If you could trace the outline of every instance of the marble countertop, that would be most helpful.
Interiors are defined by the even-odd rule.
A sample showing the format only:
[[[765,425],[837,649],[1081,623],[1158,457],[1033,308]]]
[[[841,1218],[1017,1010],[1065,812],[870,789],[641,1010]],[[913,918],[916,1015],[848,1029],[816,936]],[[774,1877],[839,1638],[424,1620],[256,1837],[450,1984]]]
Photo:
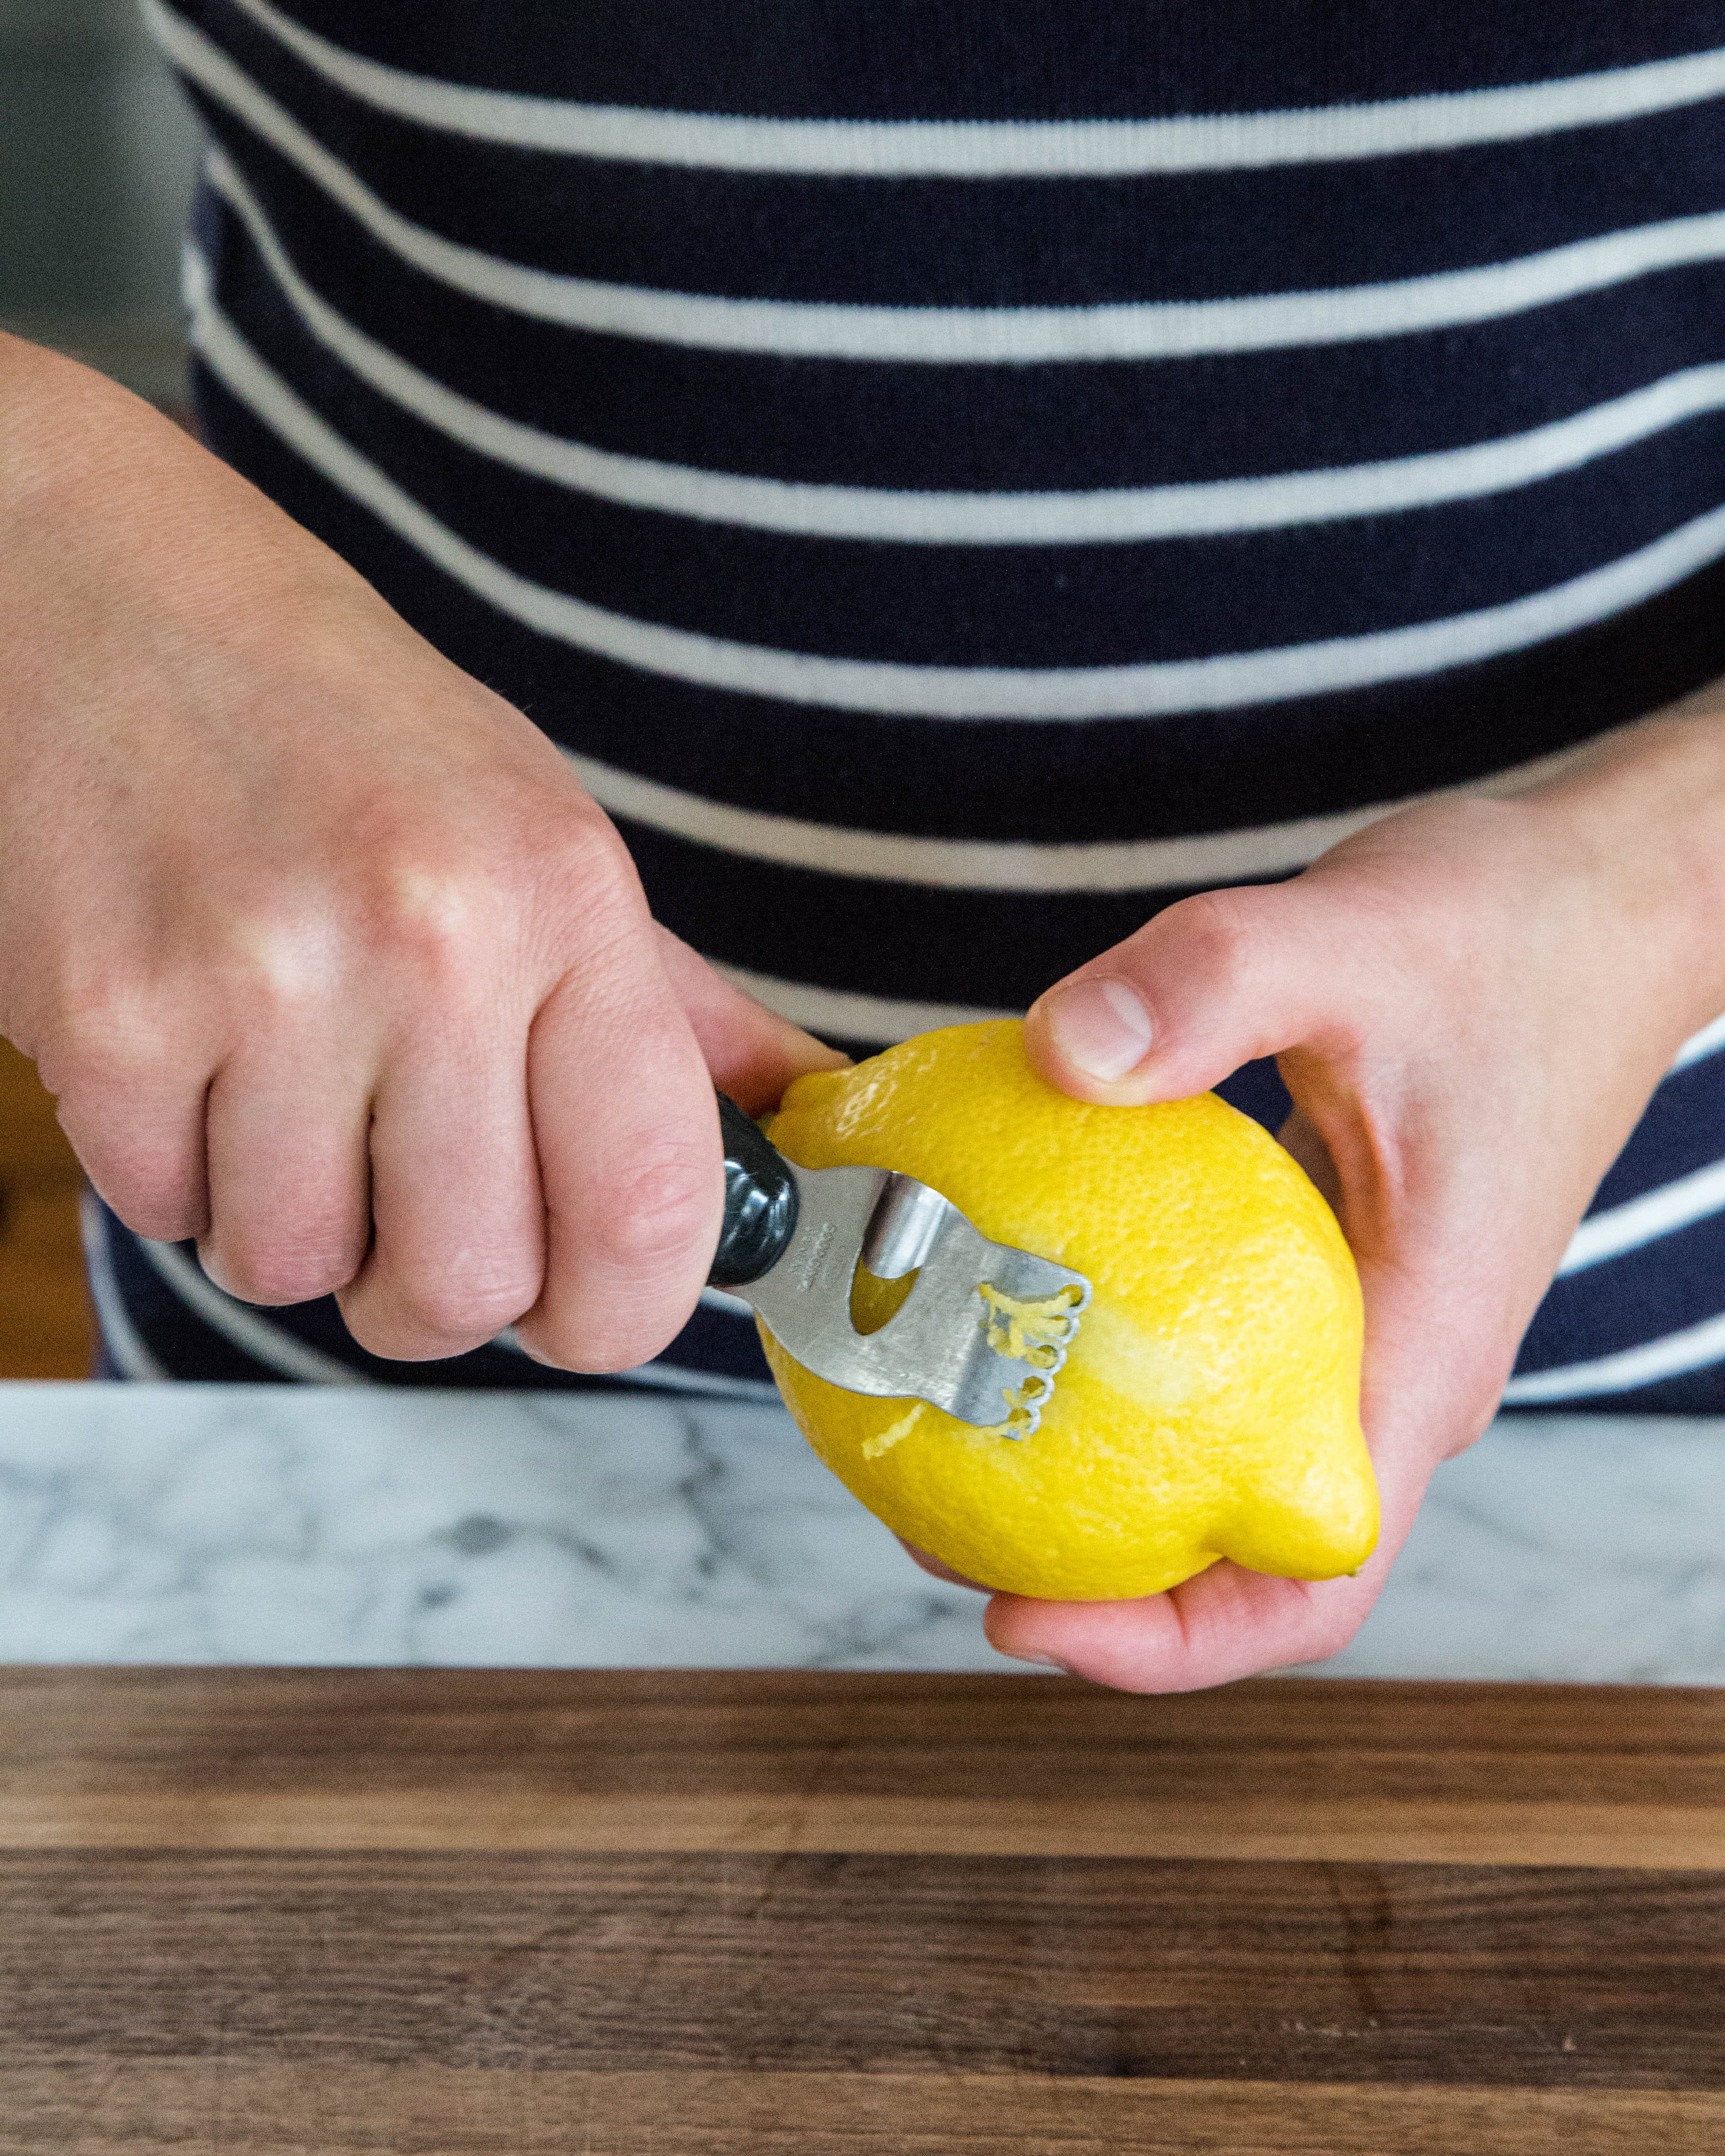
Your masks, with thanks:
[[[985,1643],[978,1595],[927,1578],[814,1458],[778,1409],[623,1398],[197,1386],[0,1384],[0,1661],[361,1665],[794,1666],[874,1670],[1018,1670]],[[1688,1683],[1725,1682],[1725,1422],[1557,1416],[1507,1419],[1440,1475],[1385,1597],[1363,1632],[1327,1674]]]

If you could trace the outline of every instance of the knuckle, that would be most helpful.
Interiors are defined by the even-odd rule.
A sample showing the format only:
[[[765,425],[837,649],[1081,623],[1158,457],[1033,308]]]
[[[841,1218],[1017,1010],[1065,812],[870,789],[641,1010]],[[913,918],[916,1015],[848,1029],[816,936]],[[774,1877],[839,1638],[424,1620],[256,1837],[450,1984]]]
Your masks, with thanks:
[[[573,834],[573,843],[566,844],[562,855],[563,874],[578,886],[582,909],[594,914],[634,908],[640,901],[640,886],[634,861],[614,827],[596,813],[593,820],[583,824]]]
[[[617,862],[609,846],[596,849],[592,857],[559,861],[535,883],[536,911],[561,969],[587,980],[602,979],[608,968],[633,979],[641,971],[641,940],[647,930],[647,911],[631,861]]]
[[[370,909],[372,917],[367,940],[380,946],[389,959],[435,983],[462,979],[470,974],[497,946],[501,911],[499,890],[475,863],[443,864],[421,858],[394,861],[374,892]]]
[[[151,1242],[180,1242],[199,1235],[208,1224],[202,1193],[181,1177],[157,1173],[121,1162],[90,1172],[91,1183],[105,1204],[131,1232]]]
[[[174,1001],[118,973],[112,978],[64,993],[38,1061],[42,1081],[56,1097],[58,1120],[96,1192],[130,1230],[152,1241],[180,1241],[203,1233],[209,1223],[202,1152],[197,1132],[198,1097],[207,1063],[194,1024],[186,1023]]]
[[[691,1151],[667,1152],[639,1163],[613,1182],[603,1202],[596,1207],[587,1239],[597,1265],[627,1277],[650,1276],[681,1265],[716,1229],[721,1176],[716,1159]]]
[[[1224,994],[1240,987],[1249,973],[1259,934],[1238,892],[1230,890],[1199,894],[1168,910],[1166,933],[1178,935],[1185,946],[1188,960],[1210,985]]]
[[[76,1101],[123,1086],[135,1088],[141,1073],[172,1066],[179,1028],[167,1016],[157,995],[118,981],[86,984],[63,993],[55,1022],[38,1059],[43,1084],[61,1099]]]
[[[517,1338],[536,1358],[557,1368],[587,1374],[607,1374],[635,1368],[663,1350],[675,1336],[683,1313],[679,1309],[655,1323],[652,1312],[637,1306],[609,1310],[583,1298],[572,1308],[542,1308],[517,1329]]]
[[[406,1331],[423,1338],[449,1342],[479,1342],[491,1338],[513,1323],[536,1300],[537,1281],[513,1269],[470,1269],[458,1265],[434,1270],[414,1268],[401,1276],[392,1299],[398,1320]]]
[[[207,1199],[201,1160],[193,1161],[172,1142],[152,1143],[149,1137],[105,1127],[99,1101],[73,1116],[63,1103],[60,1119],[93,1189],[131,1231],[151,1241],[177,1242],[203,1233],[208,1224]]]
[[[562,1242],[569,1263],[552,1267],[545,1291],[518,1336],[530,1349],[562,1368],[595,1373],[634,1368],[665,1348],[685,1320],[699,1282],[690,1273],[710,1255],[721,1200],[718,1166],[699,1148],[666,1151],[612,1178],[582,1219],[570,1222]]]
[[[560,797],[512,798],[507,803],[486,804],[464,819],[393,824],[384,811],[380,829],[367,832],[363,857],[368,863],[366,905],[385,947],[438,970],[463,967],[547,909],[588,921],[603,921],[640,903],[639,880],[626,848],[608,819],[584,798],[572,804]]]
[[[471,800],[458,799],[428,806],[422,798],[383,794],[352,807],[332,870],[320,888],[272,926],[271,940],[286,962],[280,972],[291,984],[300,973],[315,983],[331,973],[403,962],[436,972],[462,967],[495,931],[509,889],[508,849]]]
[[[316,1234],[258,1241],[222,1234],[199,1251],[201,1262],[215,1283],[241,1301],[267,1306],[285,1306],[318,1300],[345,1286],[357,1269],[357,1256],[349,1240]]]
[[[240,1037],[300,1024],[307,1013],[338,995],[351,963],[334,911],[325,912],[309,904],[304,906],[284,906],[236,915],[225,927],[222,968],[216,977],[224,996],[225,1033]]]

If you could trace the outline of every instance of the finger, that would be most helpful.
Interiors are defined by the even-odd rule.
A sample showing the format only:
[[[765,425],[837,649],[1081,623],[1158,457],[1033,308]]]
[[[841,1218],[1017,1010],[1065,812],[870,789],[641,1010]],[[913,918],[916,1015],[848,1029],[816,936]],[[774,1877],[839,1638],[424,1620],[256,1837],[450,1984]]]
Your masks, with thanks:
[[[896,1537],[911,1560],[929,1575],[942,1581],[986,1594],[993,1591],[983,1584],[957,1572],[938,1558],[901,1536]]]
[[[694,1308],[714,1256],[722,1213],[723,1179],[714,1086],[692,1029],[671,988],[644,906],[592,937],[580,960],[536,1016],[528,1049],[528,1079],[533,1128],[545,1197],[547,1247],[543,1293],[520,1327],[520,1338],[537,1353],[565,1368],[597,1373],[634,1367],[656,1354],[677,1334]]]
[[[365,1258],[370,1232],[368,1132],[372,1056],[345,1043],[279,1040],[248,1045],[218,1073],[209,1089],[206,1114],[211,1219],[199,1243],[199,1258],[212,1280],[242,1300],[265,1306],[306,1302],[343,1288],[355,1277]]]
[[[1107,1603],[1056,1603],[997,1594],[984,1614],[985,1631],[998,1650],[1019,1659],[1057,1664],[1074,1674],[1126,1691],[1155,1692],[1200,1689],[1270,1670],[1327,1659],[1349,1642],[1378,1599],[1419,1506],[1431,1469],[1414,1443],[1395,1444],[1378,1466],[1384,1513],[1378,1548],[1357,1577],[1324,1582],[1301,1582],[1255,1573],[1225,1560],[1171,1591],[1138,1600]]]
[[[1301,1045],[1332,1055],[1358,1042],[1364,1012],[1346,952],[1337,949],[1330,908],[1298,885],[1204,893],[1167,909],[1128,939],[1057,983],[1036,1001],[1026,1019],[1026,1049],[1044,1077],[1081,1100],[1125,1104],[1187,1097],[1213,1086],[1245,1062]]]
[[[1375,1595],[1361,1592],[1362,1581],[1312,1584],[1266,1578],[1224,1561],[1187,1585],[1142,1601],[1082,1604],[1034,1604],[999,1596],[984,1614],[984,1632],[999,1651],[1016,1659],[1050,1665],[1116,1689],[1154,1694],[1203,1689],[1266,1671],[1327,1659],[1348,1642],[1368,1611]]]
[[[182,1044],[163,1029],[126,1029],[116,1037],[105,1026],[95,1039],[62,1042],[40,1058],[42,1081],[56,1095],[59,1120],[95,1190],[131,1230],[152,1240],[177,1241],[203,1235],[209,1223],[204,1103],[213,1058],[196,1037]]]
[[[444,1003],[433,1021],[413,1023],[392,1040],[374,1097],[369,1147],[372,1243],[364,1264],[339,1298],[343,1316],[356,1340],[374,1354],[404,1360],[437,1359],[465,1353],[492,1339],[533,1305],[542,1288],[544,1249],[543,1213],[526,1088],[526,1013],[506,1003],[501,1009]]]
[[[669,981],[690,1024],[715,1084],[753,1116],[777,1106],[791,1080],[808,1071],[845,1067],[850,1059],[769,1009],[718,973],[715,967],[660,924],[655,924],[660,953]]]

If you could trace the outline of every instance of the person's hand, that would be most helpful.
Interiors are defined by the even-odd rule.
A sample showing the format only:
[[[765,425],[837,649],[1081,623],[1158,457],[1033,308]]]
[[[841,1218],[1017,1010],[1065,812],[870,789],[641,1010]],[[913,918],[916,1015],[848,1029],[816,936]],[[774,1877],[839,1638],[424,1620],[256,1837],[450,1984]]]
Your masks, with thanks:
[[[155,1239],[196,1238],[210,1276],[244,1300],[283,1305],[335,1292],[357,1340],[384,1357],[449,1357],[516,1323],[531,1350],[572,1369],[614,1370],[656,1353],[694,1307],[716,1240],[723,1194],[713,1081],[753,1110],[773,1103],[790,1076],[839,1059],[732,988],[651,921],[625,848],[552,746],[521,714],[444,660],[330,552],[148,408],[83,369],[4,338],[0,354],[0,1029],[36,1060],[93,1184],[131,1228]]]
[[[1228,890],[1180,902],[1042,997],[1028,1019],[1029,1052],[1045,1077],[1081,1100],[1132,1104],[1183,1097],[1213,1086],[1247,1060],[1275,1053],[1296,1108],[1281,1136],[1335,1206],[1359,1265],[1367,1316],[1362,1411],[1384,1501],[1381,1545],[1358,1578],[1313,1584],[1260,1576],[1224,1561],[1170,1593],[1137,1602],[1060,1604],[998,1595],[986,1620],[998,1648],[1128,1689],[1181,1690],[1328,1656],[1347,1643],[1376,1598],[1436,1464],[1471,1444],[1491,1418],[1523,1332],[1586,1206],[1681,1040],[1725,1009],[1725,904],[1717,840],[1725,812],[1725,720],[1707,711],[1625,731],[1559,783],[1515,800],[1455,800],[1404,812],[1365,829],[1285,885]]]

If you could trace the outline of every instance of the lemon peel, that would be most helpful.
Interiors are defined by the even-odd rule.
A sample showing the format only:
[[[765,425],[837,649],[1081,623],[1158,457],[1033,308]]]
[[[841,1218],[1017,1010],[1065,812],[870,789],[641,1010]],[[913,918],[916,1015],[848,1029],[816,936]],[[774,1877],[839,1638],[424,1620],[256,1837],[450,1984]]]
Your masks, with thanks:
[[[1055,1368],[1057,1347],[1067,1343],[1078,1322],[1074,1313],[1081,1291],[1066,1286],[1048,1297],[1029,1299],[1014,1298],[986,1281],[977,1290],[987,1307],[982,1322],[990,1348],[1004,1355],[1029,1362],[1035,1368]]]
[[[999,1353],[1032,1366],[1017,1389],[1001,1390],[1009,1413],[1000,1424],[983,1427],[983,1435],[1021,1441],[1034,1435],[1040,1409],[1051,1394],[1053,1380],[1038,1373],[1057,1368],[1060,1359],[1059,1350],[1070,1341],[1077,1324],[1076,1306],[1082,1298],[1080,1289],[1068,1286],[1044,1298],[1017,1298],[985,1281],[977,1290],[985,1306],[981,1322],[989,1347]]]
[[[1017,1403],[992,1431],[969,1427],[929,1404],[854,1395],[813,1376],[763,1333],[767,1356],[791,1412],[819,1455],[888,1526],[965,1577],[1029,1596],[1102,1600],[1154,1594],[1225,1557],[1261,1572],[1316,1580],[1356,1571],[1377,1539],[1377,1493],[1357,1414],[1363,1320],[1357,1274],[1333,1214],[1292,1159],[1264,1130],[1213,1096],[1130,1109],[1081,1103],[1047,1086],[1029,1066],[1017,1022],[993,1021],[922,1035],[848,1070],[814,1074],[793,1084],[770,1128],[774,1144],[803,1167],[884,1166],[931,1183],[990,1240],[1033,1251],[1084,1274],[1094,1289],[1031,1441],[1009,1441]],[[978,1322],[1032,1351],[1053,1343],[1038,1327],[1068,1318],[983,1296]],[[876,1309],[876,1288],[858,1271],[858,1298]],[[1024,1384],[1049,1383],[1033,1364]]]
[[[922,1414],[926,1403],[916,1401],[905,1415],[880,1435],[865,1440],[862,1446],[863,1457],[867,1460],[878,1457],[908,1435]]]

